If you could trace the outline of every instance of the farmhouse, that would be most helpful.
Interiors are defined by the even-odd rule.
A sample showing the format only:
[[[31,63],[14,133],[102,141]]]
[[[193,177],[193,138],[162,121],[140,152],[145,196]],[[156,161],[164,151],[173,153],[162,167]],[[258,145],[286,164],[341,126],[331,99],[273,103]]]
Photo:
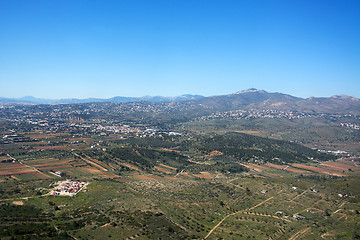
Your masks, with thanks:
[[[69,180],[65,180],[67,181],[61,181],[57,183],[55,188],[50,192],[50,195],[56,195],[69,196],[73,196],[75,195],[88,185],[88,183],[86,182],[80,182]]]

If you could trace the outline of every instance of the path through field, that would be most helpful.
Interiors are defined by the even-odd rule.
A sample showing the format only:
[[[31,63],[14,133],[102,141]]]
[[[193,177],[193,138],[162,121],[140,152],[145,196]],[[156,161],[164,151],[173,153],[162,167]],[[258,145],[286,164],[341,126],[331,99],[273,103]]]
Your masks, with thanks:
[[[302,230],[296,233],[292,236],[288,239],[290,240],[295,240],[296,239],[301,235],[310,230],[310,227],[307,228]]]
[[[101,166],[93,161],[90,160],[90,157],[86,156],[88,158],[83,157],[76,153],[73,153],[74,155],[80,158],[85,161],[85,162],[90,163],[90,164],[95,166],[101,170],[107,172],[105,171],[109,171],[107,169]]]
[[[45,174],[36,168],[32,166],[26,164],[20,160],[15,159],[15,158],[8,154],[6,155],[13,160],[18,162],[23,165],[35,171],[36,173],[37,171],[40,175],[46,177],[44,178],[49,178],[49,176]]]
[[[210,231],[204,239],[207,239],[215,229],[221,225],[221,223],[229,217],[238,213],[242,213],[243,211],[239,211],[241,212],[235,212],[230,214],[226,216],[215,226]],[[251,210],[261,205],[275,197],[271,197],[254,206],[246,210],[243,210],[246,211]]]
[[[215,229],[219,226],[220,226],[221,223],[226,219],[231,216],[236,214],[237,212],[230,214],[226,216],[212,229],[210,231],[204,239],[207,239]]]
[[[271,197],[258,204],[248,209],[249,210],[251,210],[259,206],[272,199],[273,198],[275,197]]]

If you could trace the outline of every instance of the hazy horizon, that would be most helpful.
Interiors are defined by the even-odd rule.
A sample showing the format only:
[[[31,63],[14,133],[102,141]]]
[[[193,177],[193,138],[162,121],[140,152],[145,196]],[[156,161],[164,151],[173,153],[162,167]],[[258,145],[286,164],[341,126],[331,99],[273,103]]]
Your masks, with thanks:
[[[207,95],[209,96],[198,94],[190,94],[186,93],[174,96],[166,95],[152,95],[134,96],[130,96],[118,95],[110,97],[98,97],[94,96],[83,98],[74,97],[62,98],[47,98],[39,97],[31,95],[19,97],[6,97],[0,96],[0,98],[13,99],[18,99],[33,98],[51,100],[59,100],[76,99],[80,100],[93,99],[109,99],[118,97],[131,98],[136,98],[157,97],[162,97],[167,98],[178,97],[186,95],[198,96],[207,97],[217,96],[233,94],[237,92],[238,91],[234,91],[234,92],[223,94]],[[271,93],[279,93],[289,95],[300,98],[304,98],[305,99],[313,97],[319,98],[324,97],[343,96],[347,96],[360,98],[352,95],[342,94],[336,94],[329,96],[312,96],[304,97],[292,95],[284,92],[273,92],[267,91],[264,89],[255,89],[258,90],[265,91]],[[243,90],[238,90],[241,91],[245,91],[249,89],[241,89]]]
[[[298,97],[329,97],[335,95],[347,95],[360,98],[360,2],[355,0],[343,1],[267,1],[263,0],[247,1],[218,0],[180,1],[155,0],[151,1],[57,1],[25,1],[15,0],[0,2],[0,28],[2,35],[0,39],[0,96],[6,98],[20,98],[26,96],[49,99],[88,98],[111,98],[117,96],[132,97],[155,96],[179,96],[185,94],[209,96],[229,94],[251,88],[288,94]]]

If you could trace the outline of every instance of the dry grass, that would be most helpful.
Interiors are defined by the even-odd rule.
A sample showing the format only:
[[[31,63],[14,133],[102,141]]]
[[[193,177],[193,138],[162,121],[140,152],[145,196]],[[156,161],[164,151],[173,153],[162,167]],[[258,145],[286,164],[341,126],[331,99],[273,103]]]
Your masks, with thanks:
[[[339,159],[341,160],[334,161],[330,161],[322,163],[320,166],[336,171],[343,172],[348,172],[350,168],[353,172],[358,172],[360,169],[360,167],[355,165],[351,160],[343,159]]]
[[[32,175],[37,177],[41,179],[45,179],[52,178],[47,175],[43,173],[39,172],[34,169],[30,167],[16,162],[17,163],[1,163],[0,166],[0,176],[15,175],[31,174]]]
[[[201,178],[208,179],[212,179],[217,175],[207,172],[200,172],[200,174],[192,174],[195,176]]]
[[[16,162],[17,163],[0,163],[0,171],[3,171],[16,169],[27,168],[27,167],[23,165]]]
[[[167,168],[175,170],[178,168],[173,167],[163,164],[159,164],[159,165],[164,167]]]
[[[50,166],[56,166],[69,165],[71,161],[72,160],[67,160],[65,161],[58,161],[50,163],[38,164],[30,165],[37,168],[42,168]]]
[[[32,175],[38,178],[42,179],[46,179],[53,178],[48,175],[43,173],[38,172],[34,172],[33,174],[32,172]]]
[[[81,170],[83,172],[85,172],[98,175],[99,174],[103,174],[103,172],[94,167],[82,167],[78,169]]]
[[[0,172],[0,176],[15,175],[31,174],[36,172],[36,171],[30,168],[25,168],[21,169],[13,170],[2,171]]]
[[[121,177],[115,174],[103,174],[101,175],[97,175],[100,177],[112,179],[116,178],[120,178]]]
[[[37,168],[38,169],[42,171],[54,170],[59,169],[65,169],[72,168],[72,166],[68,165],[62,165],[60,166],[52,166]]]
[[[310,172],[305,170],[293,168],[293,167],[281,165],[277,165],[272,163],[267,163],[266,165],[272,168],[279,169],[279,170],[283,170],[296,173],[310,173]]]
[[[20,206],[24,205],[23,201],[13,201],[12,204],[19,206]]]
[[[241,131],[234,131],[238,133],[243,133],[251,135],[261,136],[265,134],[264,133],[260,131],[250,130],[245,130]]]
[[[159,167],[160,166],[155,166],[154,168],[159,171],[162,172],[166,173],[167,174],[171,174],[173,173],[165,168]]]
[[[293,163],[291,165],[297,168],[299,168],[307,170],[314,172],[325,174],[337,176],[346,176],[343,174],[341,174],[336,171],[332,170],[329,170],[314,166],[305,165],[303,164]]]
[[[204,157],[209,157],[207,158],[215,156],[219,156],[223,155],[223,153],[219,151],[215,151],[217,150],[211,152],[207,155],[201,156]]]
[[[249,163],[238,163],[253,170],[258,172],[269,171],[272,169],[270,168],[265,166]]]
[[[172,152],[181,153],[180,151],[176,150],[169,149],[165,148],[160,148],[161,150],[168,151]]]
[[[86,162],[91,164],[92,165],[105,172],[108,171],[108,170],[100,165],[99,161],[96,160],[89,157],[85,155],[85,157],[83,157],[75,153],[73,154],[78,157],[79,157]]]
[[[119,163],[119,164],[129,168],[137,171],[141,171],[139,168],[131,164],[127,163]]]
[[[153,181],[156,181],[161,180],[157,177],[152,175],[136,175],[132,177],[139,180]]]
[[[168,176],[164,176],[164,179],[172,181],[179,181],[179,178],[176,178]]]
[[[0,161],[2,161],[10,159],[8,156],[0,156]]]

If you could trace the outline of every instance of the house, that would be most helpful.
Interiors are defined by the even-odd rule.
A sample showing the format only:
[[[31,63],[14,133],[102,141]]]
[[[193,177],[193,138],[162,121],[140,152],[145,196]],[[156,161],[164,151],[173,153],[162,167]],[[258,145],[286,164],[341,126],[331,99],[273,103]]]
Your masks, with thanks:
[[[294,219],[299,220],[305,219],[305,217],[297,214],[294,214],[293,217]]]

